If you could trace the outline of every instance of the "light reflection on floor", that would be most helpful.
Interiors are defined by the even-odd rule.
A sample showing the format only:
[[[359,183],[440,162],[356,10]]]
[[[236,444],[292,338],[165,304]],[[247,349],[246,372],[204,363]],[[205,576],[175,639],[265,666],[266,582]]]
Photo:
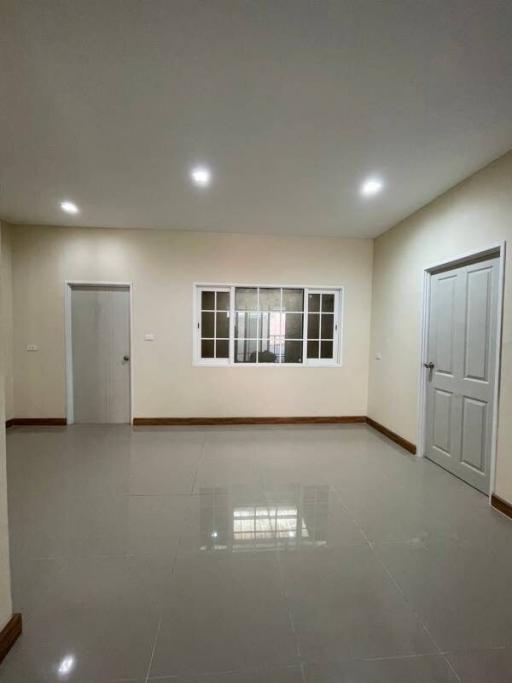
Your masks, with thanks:
[[[294,484],[280,490],[265,493],[265,500],[254,500],[254,494],[246,494],[246,500],[240,492],[233,493],[222,488],[201,488],[199,493],[201,550],[239,552],[247,550],[270,550],[284,545],[290,548],[301,546],[325,546],[328,540],[327,536],[329,504],[329,487],[325,485],[319,486]]]

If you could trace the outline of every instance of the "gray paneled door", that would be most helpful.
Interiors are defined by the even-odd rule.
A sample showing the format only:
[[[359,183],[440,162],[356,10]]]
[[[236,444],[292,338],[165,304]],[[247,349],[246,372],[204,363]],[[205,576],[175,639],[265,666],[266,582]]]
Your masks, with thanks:
[[[91,286],[72,286],[71,299],[73,401],[74,423],[130,423],[130,303],[129,287]]]
[[[483,492],[489,493],[496,349],[498,285],[498,258],[492,258],[431,274],[429,330],[427,368],[426,453],[427,457]]]

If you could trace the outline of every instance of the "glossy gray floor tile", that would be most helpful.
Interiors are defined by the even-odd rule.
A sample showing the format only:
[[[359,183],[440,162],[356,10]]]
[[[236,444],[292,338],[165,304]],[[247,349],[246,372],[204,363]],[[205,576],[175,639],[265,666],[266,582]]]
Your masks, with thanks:
[[[158,621],[157,617],[146,612],[110,610],[106,607],[97,606],[87,609],[70,607],[66,612],[52,613],[46,618],[32,618],[30,612],[24,611],[24,633],[0,667],[0,681],[11,683],[46,683],[50,681],[74,681],[78,683],[108,683],[122,679],[144,680]]]
[[[10,508],[10,523],[19,532],[12,537],[11,544],[14,555],[18,557],[71,557],[148,555],[173,556],[177,547],[185,518],[189,513],[191,501],[188,496],[137,495],[115,494],[111,495],[89,496],[76,492],[71,501],[68,496],[56,496],[53,501],[46,501],[41,497],[27,497]]]
[[[477,545],[464,545],[446,542],[431,542],[425,547],[408,544],[390,544],[376,547],[377,553],[405,593],[406,597],[424,619],[441,650],[485,648],[512,645],[511,579],[512,575],[512,536],[509,536],[508,545],[494,548],[492,553],[485,552]]]
[[[512,649],[494,649],[494,650],[454,653],[448,655],[448,659],[457,673],[464,683],[509,683],[512,679]]]
[[[319,664],[312,664],[305,667],[305,683],[453,683],[459,680],[444,658],[438,655],[420,656],[374,660],[342,662],[331,662]]]
[[[169,677],[154,679],[148,679],[154,683],[251,683],[304,683],[301,667],[290,666],[290,667],[275,669],[266,669],[255,672],[228,672],[220,674],[210,674],[191,677]]]
[[[194,555],[178,559],[174,572],[172,589],[166,597],[158,639],[150,672],[150,676],[203,674],[222,671],[254,669],[263,664],[268,667],[286,666],[297,658],[296,644],[279,575],[276,553],[261,552],[252,554],[241,552],[223,556],[212,554]]]
[[[510,683],[512,636],[512,523],[488,507],[486,498],[428,461],[412,457],[364,425],[349,426],[134,429],[129,427],[13,428],[8,433],[8,487],[14,608],[24,614],[24,633],[0,669],[0,683],[98,683],[158,681],[230,683],[275,683],[447,681]]]
[[[283,569],[283,579],[290,606],[290,611],[298,639],[300,654],[307,659],[336,658],[350,659],[432,653],[438,650],[409,605],[397,589],[368,546],[354,546],[342,548],[318,550],[307,550],[279,556]]]

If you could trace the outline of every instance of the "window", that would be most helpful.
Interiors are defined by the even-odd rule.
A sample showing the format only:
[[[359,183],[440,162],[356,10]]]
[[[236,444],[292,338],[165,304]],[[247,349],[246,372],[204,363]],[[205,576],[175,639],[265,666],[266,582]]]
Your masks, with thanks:
[[[267,288],[263,287],[243,288],[235,288],[234,363],[302,363],[303,354],[304,304],[304,289]]]
[[[331,366],[340,364],[341,332],[340,318],[341,288],[276,287],[266,286],[196,286],[195,353],[195,362],[202,365],[262,365]]]
[[[316,360],[321,359],[332,359],[335,340],[335,293],[327,291],[316,291],[308,293],[307,358]]]
[[[218,289],[200,289],[200,321],[198,325],[200,332],[200,358],[223,363],[229,359],[230,319],[230,300],[231,294],[229,289],[216,288]]]

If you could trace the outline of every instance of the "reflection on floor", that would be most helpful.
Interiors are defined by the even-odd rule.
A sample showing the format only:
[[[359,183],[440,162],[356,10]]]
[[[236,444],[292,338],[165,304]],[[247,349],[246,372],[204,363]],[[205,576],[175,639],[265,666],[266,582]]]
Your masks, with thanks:
[[[270,503],[268,494],[262,499],[249,498],[245,500],[236,496],[236,490],[228,494],[224,488],[200,488],[201,550],[229,551],[233,552],[263,550],[286,546],[290,548],[303,545],[312,547],[325,545],[327,541],[327,524],[329,500],[329,487],[296,484],[285,487]]]
[[[181,683],[341,683],[441,683],[447,681],[510,683],[512,667],[512,523],[488,506],[486,498],[428,461],[413,458],[364,425],[347,426],[174,429],[133,429],[128,427],[14,428],[8,434],[8,485],[14,608],[24,614],[24,634],[0,668],[0,683],[76,682],[95,683],[162,681]]]

